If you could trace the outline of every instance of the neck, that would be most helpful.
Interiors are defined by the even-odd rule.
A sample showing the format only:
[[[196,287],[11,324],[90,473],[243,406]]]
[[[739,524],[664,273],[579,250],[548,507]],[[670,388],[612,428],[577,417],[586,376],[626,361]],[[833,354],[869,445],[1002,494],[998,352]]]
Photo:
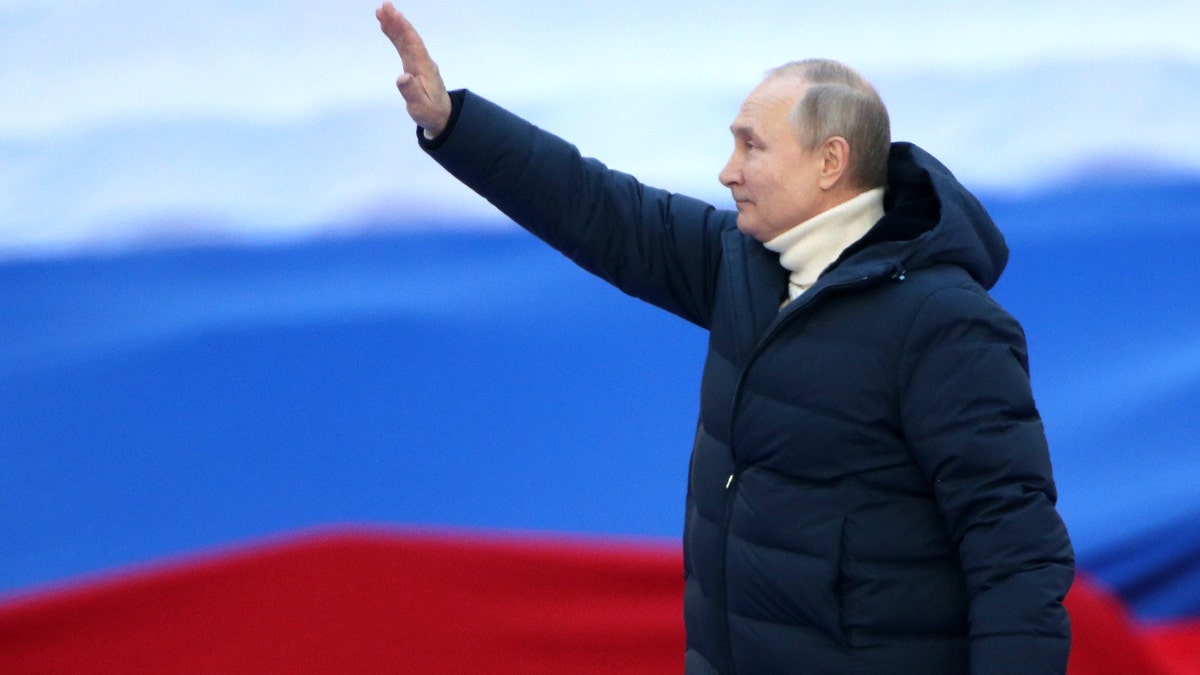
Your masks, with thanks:
[[[884,188],[876,188],[862,193],[800,224],[765,243],[765,247],[780,254],[780,263],[791,273],[789,279],[789,298],[793,299],[807,290],[844,250],[863,236],[884,214],[883,204]]]

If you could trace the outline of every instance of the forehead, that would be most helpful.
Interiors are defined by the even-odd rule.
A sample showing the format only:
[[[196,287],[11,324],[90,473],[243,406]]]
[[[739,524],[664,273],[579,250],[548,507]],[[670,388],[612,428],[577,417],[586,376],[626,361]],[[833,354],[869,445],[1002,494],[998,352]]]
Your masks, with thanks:
[[[786,124],[790,113],[807,89],[808,84],[799,78],[791,76],[774,76],[763,81],[750,92],[744,101],[731,127],[735,133],[743,133]]]

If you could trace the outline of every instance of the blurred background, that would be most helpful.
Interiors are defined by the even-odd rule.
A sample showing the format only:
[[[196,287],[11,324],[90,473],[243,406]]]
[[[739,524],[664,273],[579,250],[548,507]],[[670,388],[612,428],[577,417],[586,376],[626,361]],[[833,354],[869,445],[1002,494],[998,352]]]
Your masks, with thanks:
[[[400,64],[365,2],[0,1],[0,601],[103,574],[329,526],[358,525],[499,533],[554,533],[586,539],[677,544],[705,336],[699,329],[633,301],[566,263],[441,172],[417,147],[394,82]],[[987,205],[1013,248],[1009,269],[993,293],[1027,328],[1036,393],[1050,439],[1061,504],[1083,569],[1119,595],[1139,622],[1200,618],[1200,228],[1200,13],[1193,2],[757,2],[733,6],[708,0],[415,2],[400,7],[416,23],[450,87],[469,87],[650,184],[731,205],[716,176],[731,147],[727,124],[765,69],[796,58],[825,55],[854,65],[876,84],[891,110],[895,139],[914,141],[942,159]]]

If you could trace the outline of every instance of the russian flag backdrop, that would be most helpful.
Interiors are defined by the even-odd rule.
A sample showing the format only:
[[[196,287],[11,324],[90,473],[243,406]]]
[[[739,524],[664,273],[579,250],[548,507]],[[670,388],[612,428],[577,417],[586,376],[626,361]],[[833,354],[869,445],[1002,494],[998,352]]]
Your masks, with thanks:
[[[704,332],[607,288],[501,218],[419,153],[393,81],[400,67],[367,5],[95,0],[44,3],[0,1],[0,578],[0,672],[678,672],[682,667],[680,536],[684,485],[705,342]],[[715,176],[729,151],[728,121],[764,69],[795,58],[830,55],[862,69],[892,109],[894,135],[937,154],[987,205],[1012,246],[1011,264],[994,294],[1026,327],[1034,385],[1082,575],[1068,600],[1076,634],[1071,673],[1200,673],[1200,654],[1200,273],[1200,18],[1190,3],[1012,5],[866,2],[808,9],[768,2],[734,10],[718,2],[466,3],[453,10],[423,0],[402,8],[422,31],[450,86],[469,86],[648,183],[729,204]]]

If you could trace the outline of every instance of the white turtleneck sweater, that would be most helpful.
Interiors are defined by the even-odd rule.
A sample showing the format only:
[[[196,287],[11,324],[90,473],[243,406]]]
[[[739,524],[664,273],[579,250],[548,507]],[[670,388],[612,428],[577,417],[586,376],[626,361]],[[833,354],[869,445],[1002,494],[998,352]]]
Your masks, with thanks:
[[[806,221],[781,234],[764,244],[766,248],[780,254],[780,264],[790,272],[787,303],[798,297],[812,286],[824,270],[836,260],[844,250],[864,236],[884,215],[884,188],[877,188],[865,192]]]

